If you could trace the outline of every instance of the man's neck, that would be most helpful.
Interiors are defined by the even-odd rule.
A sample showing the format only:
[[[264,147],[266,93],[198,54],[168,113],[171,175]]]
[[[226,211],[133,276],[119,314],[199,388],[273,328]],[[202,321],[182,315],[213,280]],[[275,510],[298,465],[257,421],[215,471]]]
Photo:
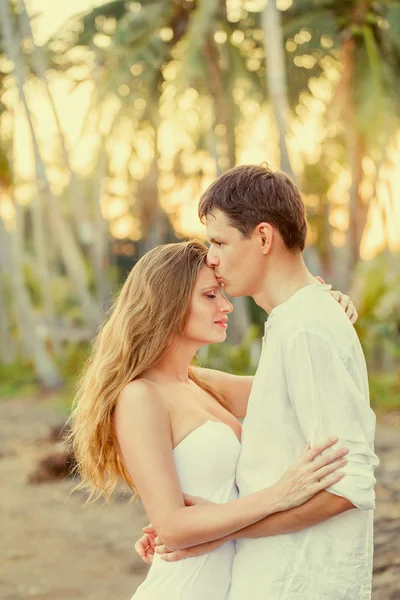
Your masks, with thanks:
[[[279,259],[275,258],[273,264],[268,266],[258,292],[254,296],[254,301],[268,313],[277,306],[285,302],[299,290],[309,285],[317,283],[316,279],[308,270],[305,264],[301,253],[293,255],[291,254],[286,254]]]

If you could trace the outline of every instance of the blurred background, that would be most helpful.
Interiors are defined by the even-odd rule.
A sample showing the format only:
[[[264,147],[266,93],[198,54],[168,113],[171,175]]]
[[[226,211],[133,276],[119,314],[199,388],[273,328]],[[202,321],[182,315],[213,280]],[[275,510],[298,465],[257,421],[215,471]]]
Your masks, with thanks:
[[[288,173],[303,191],[310,226],[305,258],[310,270],[352,297],[360,314],[356,327],[368,361],[372,404],[378,416],[377,444],[382,463],[378,472],[374,600],[400,598],[400,199],[400,2],[361,0],[183,0],[102,1],[0,0],[0,450],[2,543],[0,573],[1,599],[129,598],[147,570],[134,556],[133,544],[146,520],[140,505],[127,504],[124,493],[114,506],[84,505],[85,496],[72,492],[75,483],[67,478],[69,461],[59,434],[71,404],[76,377],[111,300],[137,259],[155,245],[196,237],[204,240],[204,228],[196,216],[200,193],[220,174],[237,164],[265,162]],[[254,373],[259,354],[259,338],[266,315],[249,299],[237,299],[226,345],[204,349],[199,356],[201,364],[237,373]]]

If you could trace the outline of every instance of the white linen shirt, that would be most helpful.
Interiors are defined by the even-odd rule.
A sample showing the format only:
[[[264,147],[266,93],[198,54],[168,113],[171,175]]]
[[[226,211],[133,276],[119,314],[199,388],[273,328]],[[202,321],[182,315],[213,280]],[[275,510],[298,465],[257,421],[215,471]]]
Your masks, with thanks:
[[[364,600],[371,598],[372,559],[373,545],[374,469],[379,462],[374,453],[375,416],[369,405],[368,379],[364,356],[356,333],[344,311],[330,294],[330,286],[317,284],[302,288],[286,302],[272,310],[266,325],[262,351],[243,426],[242,447],[237,469],[237,482],[240,498],[274,484],[297,459],[309,440],[312,445],[331,436],[339,436],[339,443],[336,447],[349,447],[348,463],[344,469],[345,477],[327,491],[346,498],[357,507],[322,523],[298,532],[254,539],[238,540],[232,575],[230,600]]]

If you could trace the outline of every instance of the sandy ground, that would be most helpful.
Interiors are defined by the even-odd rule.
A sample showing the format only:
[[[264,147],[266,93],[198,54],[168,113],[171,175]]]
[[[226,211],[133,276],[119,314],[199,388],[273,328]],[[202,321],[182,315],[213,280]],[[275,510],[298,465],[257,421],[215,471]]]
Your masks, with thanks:
[[[0,600],[22,600],[34,598],[38,600],[129,600],[146,573],[147,568],[136,556],[133,545],[147,519],[140,505],[119,501],[111,505],[96,504],[84,505],[85,496],[81,493],[71,494],[75,483],[71,479],[34,485],[28,483],[28,477],[35,469],[38,459],[57,449],[54,444],[46,440],[51,426],[62,422],[64,416],[48,400],[14,399],[0,402],[0,479],[1,483],[0,506]],[[373,600],[400,600],[400,428],[380,424],[378,431],[377,446],[381,456],[381,464],[378,474],[376,524],[376,538],[374,589]]]

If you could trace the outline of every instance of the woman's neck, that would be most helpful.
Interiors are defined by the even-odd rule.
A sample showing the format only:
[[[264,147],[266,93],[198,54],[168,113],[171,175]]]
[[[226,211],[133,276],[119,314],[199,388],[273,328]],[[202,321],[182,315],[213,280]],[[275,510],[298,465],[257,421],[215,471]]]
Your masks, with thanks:
[[[189,367],[199,347],[194,348],[192,344],[182,341],[174,344],[167,353],[167,356],[156,366],[150,369],[144,373],[144,376],[155,381],[175,383],[189,383]]]

